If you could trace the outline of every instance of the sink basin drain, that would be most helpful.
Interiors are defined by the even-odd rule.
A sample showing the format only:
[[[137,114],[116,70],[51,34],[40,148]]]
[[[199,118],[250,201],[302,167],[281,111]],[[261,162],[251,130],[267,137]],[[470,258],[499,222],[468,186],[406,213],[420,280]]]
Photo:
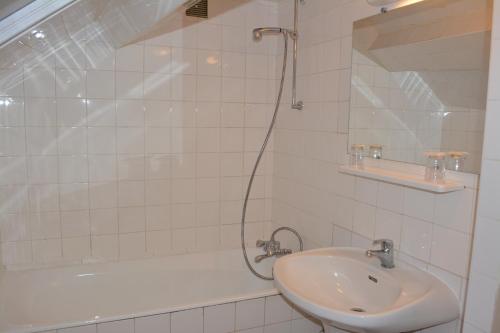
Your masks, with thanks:
[[[366,312],[364,309],[356,307],[350,309],[351,311],[361,313]]]

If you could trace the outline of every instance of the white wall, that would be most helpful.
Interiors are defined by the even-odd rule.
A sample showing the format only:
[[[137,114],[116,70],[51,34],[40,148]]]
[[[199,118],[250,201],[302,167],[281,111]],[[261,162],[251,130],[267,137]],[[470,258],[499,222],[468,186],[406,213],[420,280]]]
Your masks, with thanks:
[[[196,251],[238,247],[242,199],[249,174],[264,135],[273,101],[275,39],[254,43],[250,30],[257,26],[276,25],[276,3],[255,0],[214,18],[135,44],[115,50],[105,30],[96,25],[86,25],[84,31],[63,35],[78,24],[71,21],[83,13],[67,11],[41,26],[47,38],[37,43],[25,35],[21,40],[37,46],[27,50],[19,43],[12,44],[11,55],[24,55],[10,63],[4,56],[0,73],[0,227],[3,264],[9,268],[128,259]],[[249,244],[262,237],[270,218],[272,158],[270,152],[257,177],[249,206],[247,232]]]
[[[469,288],[467,298],[464,332],[469,333],[495,333],[500,331],[500,261],[499,257],[500,245],[500,209],[498,197],[500,192],[500,148],[498,144],[500,140],[499,132],[500,120],[500,54],[499,50],[500,42],[500,1],[494,1],[492,44],[492,50],[490,62],[488,101],[486,114],[485,137],[483,149],[483,157],[478,204],[477,220],[475,230]]]
[[[337,171],[339,166],[346,161],[347,141],[347,119],[349,111],[352,21],[378,13],[376,8],[368,6],[365,0],[340,1],[307,1],[301,8],[300,26],[301,36],[299,66],[300,71],[298,96],[304,100],[306,108],[301,112],[289,109],[289,96],[284,100],[275,137],[273,192],[273,224],[295,226],[304,237],[307,248],[326,246],[355,246],[369,248],[373,239],[390,238],[395,241],[400,259],[407,261],[442,278],[464,303],[468,274],[468,266],[476,193],[476,177],[469,174],[469,185],[466,190],[448,194],[436,194],[341,174]],[[291,25],[292,1],[280,1],[280,23]],[[460,325],[458,321],[439,328],[439,332],[457,332]]]

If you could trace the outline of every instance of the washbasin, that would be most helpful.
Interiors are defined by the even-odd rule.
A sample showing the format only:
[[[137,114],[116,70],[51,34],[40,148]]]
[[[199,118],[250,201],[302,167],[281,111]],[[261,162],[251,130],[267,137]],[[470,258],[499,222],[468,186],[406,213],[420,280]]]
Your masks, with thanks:
[[[449,322],[459,317],[459,305],[457,297],[444,283],[429,273],[401,265],[389,269],[381,267],[379,259],[366,257],[366,250],[355,248],[325,248],[296,253],[278,259],[273,266],[276,286],[286,298],[309,314],[318,318],[323,322],[326,333],[334,332],[334,327],[352,332],[367,333],[396,333],[413,331]]]

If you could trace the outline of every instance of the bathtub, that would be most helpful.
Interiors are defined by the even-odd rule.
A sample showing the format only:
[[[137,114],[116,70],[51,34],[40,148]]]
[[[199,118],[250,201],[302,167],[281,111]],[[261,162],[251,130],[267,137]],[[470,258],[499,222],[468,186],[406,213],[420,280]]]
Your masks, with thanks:
[[[3,272],[0,278],[0,333],[20,333],[37,332],[172,312],[278,294],[271,281],[260,280],[252,275],[245,266],[240,249],[199,254],[191,254],[124,262],[93,264],[60,268]],[[258,265],[265,272],[269,272],[273,261],[269,260]],[[257,253],[257,249],[251,249],[252,257]]]

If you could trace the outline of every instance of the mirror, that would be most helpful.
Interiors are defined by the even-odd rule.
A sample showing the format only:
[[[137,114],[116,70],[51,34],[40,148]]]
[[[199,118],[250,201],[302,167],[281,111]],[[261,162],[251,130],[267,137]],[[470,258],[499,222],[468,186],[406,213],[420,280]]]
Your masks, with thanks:
[[[354,23],[349,128],[349,148],[354,144],[365,144],[365,152],[370,156],[368,145],[373,145],[371,154],[381,145],[381,158],[411,163],[426,164],[425,152],[434,151],[447,152],[448,169],[479,174],[482,147],[491,35],[492,0],[427,0],[360,20]]]

